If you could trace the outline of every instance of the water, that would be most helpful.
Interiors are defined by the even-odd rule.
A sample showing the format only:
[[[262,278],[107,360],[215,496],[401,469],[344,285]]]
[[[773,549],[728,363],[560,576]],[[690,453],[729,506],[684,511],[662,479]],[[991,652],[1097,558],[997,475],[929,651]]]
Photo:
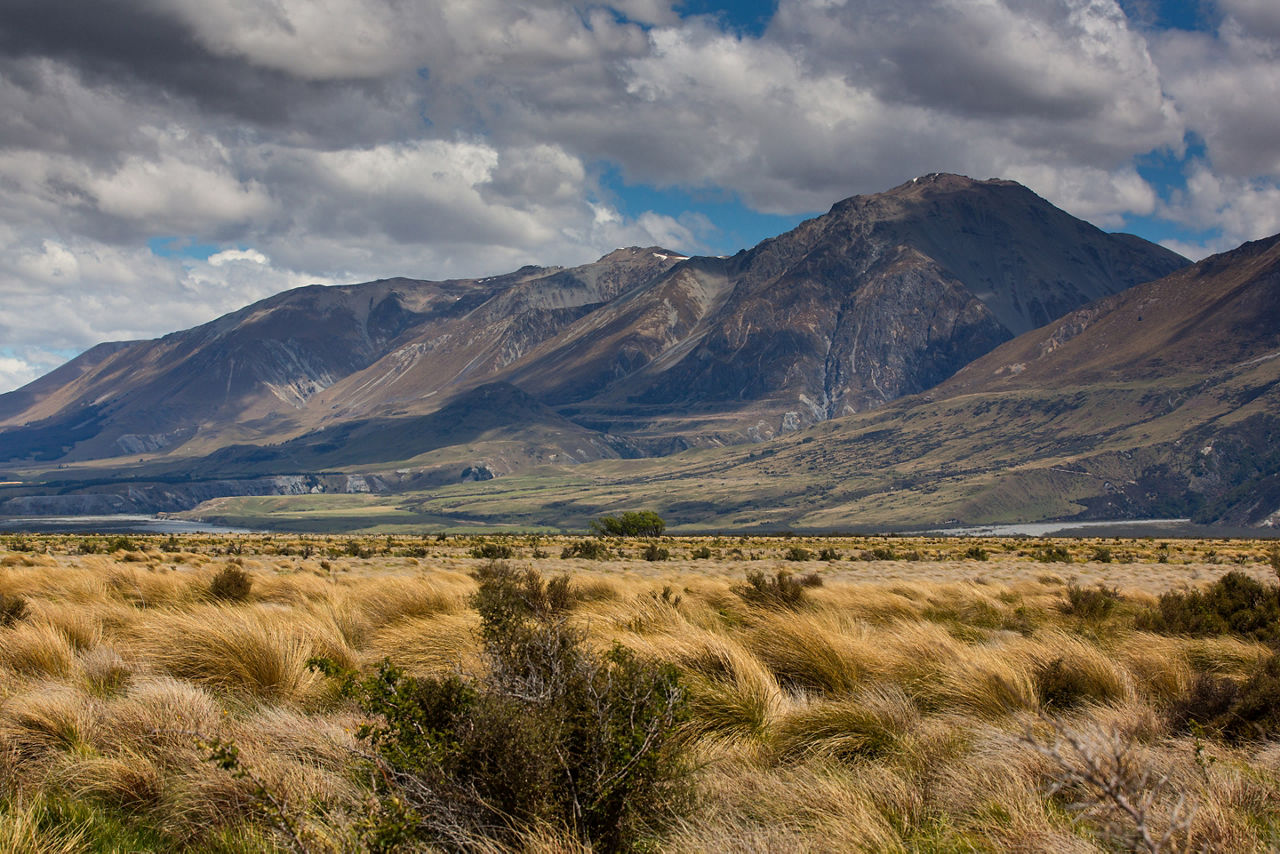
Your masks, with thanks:
[[[1083,531],[1091,529],[1123,528],[1144,530],[1157,529],[1151,532],[1156,535],[1163,529],[1175,529],[1190,525],[1190,519],[1144,519],[1083,522],[1079,521],[1024,523],[997,525],[969,526],[930,530],[922,533],[945,536],[1018,536],[1043,537],[1066,531]],[[1106,531],[1098,531],[1101,535]]]
[[[29,533],[106,534],[178,534],[201,533],[217,534],[250,533],[249,529],[227,527],[186,520],[162,518],[144,515],[123,515],[18,517],[0,518],[0,532]]]

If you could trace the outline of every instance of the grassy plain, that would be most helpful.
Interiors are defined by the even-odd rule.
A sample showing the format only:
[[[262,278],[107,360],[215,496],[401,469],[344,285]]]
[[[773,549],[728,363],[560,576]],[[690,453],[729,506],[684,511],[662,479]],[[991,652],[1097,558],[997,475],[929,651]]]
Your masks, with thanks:
[[[1233,570],[1274,585],[1271,544],[1254,541],[740,537],[661,538],[670,560],[644,560],[645,541],[608,540],[605,561],[560,558],[572,538],[540,536],[404,536],[74,537],[30,535],[0,538],[0,597],[16,606],[0,628],[0,851],[273,851],[294,849],[262,793],[276,796],[307,851],[355,850],[352,828],[371,800],[357,709],[306,663],[314,655],[367,671],[385,658],[412,674],[478,673],[485,669],[470,601],[481,548],[510,549],[509,562],[536,567],[546,578],[568,572],[579,594],[571,619],[600,650],[618,642],[645,659],[675,664],[692,708],[686,729],[699,805],[680,818],[659,846],[671,851],[1100,851],[1142,847],[1139,828],[1156,841],[1171,830],[1166,850],[1263,851],[1280,847],[1280,740],[1267,729],[1243,737],[1190,724],[1184,711],[1206,678],[1245,685],[1275,653],[1264,643],[1231,632],[1180,634],[1150,628],[1161,593],[1201,588]],[[773,607],[740,594],[748,571],[820,578],[794,607]],[[521,844],[528,850],[575,851],[581,846],[554,828],[531,828]],[[243,597],[215,597],[212,581],[230,565],[247,572],[252,584]],[[1091,781],[1091,767],[1111,774],[1141,813],[1137,820]],[[207,759],[214,739],[238,745],[242,777]]]

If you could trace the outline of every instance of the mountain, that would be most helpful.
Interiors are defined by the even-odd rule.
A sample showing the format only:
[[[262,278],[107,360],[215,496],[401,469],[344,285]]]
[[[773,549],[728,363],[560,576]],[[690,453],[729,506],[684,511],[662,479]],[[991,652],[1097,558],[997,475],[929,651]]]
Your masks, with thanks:
[[[1280,525],[1280,239],[1278,235],[1211,258],[1163,278],[1098,301],[1005,343],[934,388],[867,412],[832,419],[761,444],[697,450],[661,458],[599,460],[575,469],[546,467],[514,476],[386,497],[380,519],[406,526],[549,527],[583,528],[591,518],[625,509],[653,508],[682,530],[917,530],[958,525],[1064,520],[1184,518],[1219,526],[1273,528]],[[198,518],[253,525],[265,521],[250,501],[230,499],[190,514]],[[273,508],[274,525],[308,525],[307,515],[283,498]]]
[[[589,467],[592,490],[567,490],[550,472],[537,483],[547,494],[570,492],[573,500],[555,508],[554,518],[581,521],[625,507],[654,507],[675,523],[691,529],[912,530],[958,525],[1062,520],[1180,518],[1232,528],[1280,526],[1280,240],[1280,234],[1213,257],[1164,278],[1095,302],[1000,346],[934,388],[872,411],[834,419],[762,445]],[[471,519],[550,525],[553,517],[518,500],[532,489],[530,480],[514,479],[468,498]],[[420,513],[435,513],[459,496],[448,492],[410,502]]]
[[[1129,235],[1110,235],[1066,214],[1016,183],[931,174],[878,195],[852,197],[790,232],[729,258],[686,257],[659,247],[622,249],[573,269],[527,267],[505,276],[440,282],[396,278],[360,285],[300,288],[269,298],[202,326],[149,341],[102,345],[23,389],[0,396],[0,461],[69,463],[116,458],[193,460],[233,445],[323,444],[341,425],[362,425],[358,436],[371,437],[372,425],[417,439],[390,443],[408,460],[442,446],[441,420],[425,418],[481,386],[505,382],[610,447],[633,453],[662,454],[688,447],[762,440],[834,417],[864,411],[933,386],[997,345],[1072,309],[1182,267],[1186,259]],[[377,464],[386,456],[372,439],[353,444],[344,465]],[[512,471],[547,458],[535,447]]]

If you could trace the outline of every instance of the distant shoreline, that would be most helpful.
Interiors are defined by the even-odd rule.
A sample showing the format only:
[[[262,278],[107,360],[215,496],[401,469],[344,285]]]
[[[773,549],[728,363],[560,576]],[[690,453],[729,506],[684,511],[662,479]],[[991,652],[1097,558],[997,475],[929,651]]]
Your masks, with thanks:
[[[175,519],[136,514],[113,515],[0,517],[0,533],[55,533],[78,534],[194,534],[199,533],[216,534],[255,533],[250,529],[217,525],[181,519]]]

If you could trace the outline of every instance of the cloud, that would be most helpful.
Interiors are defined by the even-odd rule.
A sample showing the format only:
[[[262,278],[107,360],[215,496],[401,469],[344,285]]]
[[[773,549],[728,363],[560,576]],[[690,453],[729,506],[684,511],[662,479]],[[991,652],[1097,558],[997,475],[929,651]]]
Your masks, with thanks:
[[[1167,86],[1191,128],[1203,139],[1214,168],[1236,177],[1262,173],[1280,177],[1280,112],[1271,107],[1280,88],[1280,34],[1266,39],[1260,30],[1247,29],[1237,18],[1228,16],[1218,33],[1171,33],[1159,40],[1156,50]]]
[[[1161,214],[1169,219],[1197,229],[1218,231],[1217,238],[1204,244],[1204,248],[1211,252],[1225,251],[1249,240],[1259,239],[1280,232],[1280,182],[1264,179],[1248,179],[1218,175],[1203,160],[1193,162],[1188,171],[1185,189],[1171,194],[1171,198],[1161,206]]]
[[[933,170],[1016,178],[1065,209],[1110,228],[1131,215],[1155,215],[1232,240],[1276,228],[1280,113],[1268,108],[1280,83],[1280,13],[1270,0],[1218,0],[1217,30],[1164,33],[1132,22],[1113,0],[783,0],[763,33],[745,36],[714,15],[680,16],[666,0],[618,0],[611,5],[542,0],[10,0],[0,5],[0,335],[5,343],[0,388],[61,352],[106,339],[152,335],[200,322],[288,286],[402,275],[430,278],[490,275],[528,264],[575,264],[632,243],[698,252],[715,230],[701,215],[630,210],[598,185],[598,175],[615,169],[631,184],[714,190],[766,213],[821,211],[848,194],[877,191]],[[1189,167],[1185,189],[1159,193],[1135,167],[1135,158],[1157,150],[1181,157],[1188,134],[1205,140],[1205,156]],[[158,236],[214,246],[208,260],[157,257],[146,246]]]

